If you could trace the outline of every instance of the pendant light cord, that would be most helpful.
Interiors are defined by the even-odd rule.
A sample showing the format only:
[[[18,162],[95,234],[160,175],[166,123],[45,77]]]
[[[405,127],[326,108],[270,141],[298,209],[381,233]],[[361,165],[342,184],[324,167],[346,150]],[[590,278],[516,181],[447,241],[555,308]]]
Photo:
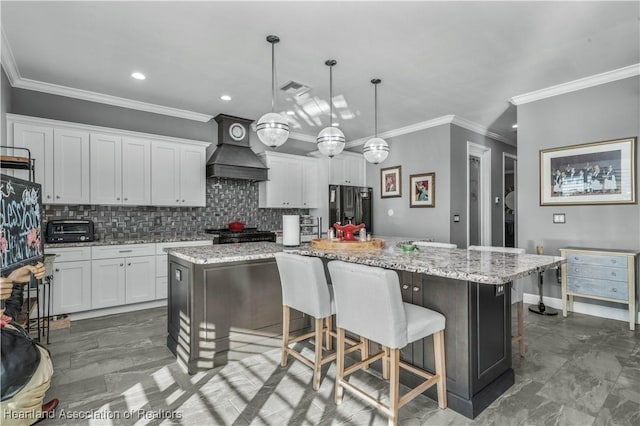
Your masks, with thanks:
[[[375,96],[374,94],[375,100],[375,120],[374,118],[375,124],[375,136],[377,139],[378,135],[378,99],[377,88],[377,84],[374,83],[374,90]]]
[[[271,43],[272,47],[272,110],[272,114],[275,110],[275,52],[274,54],[275,48],[275,43]]]
[[[332,92],[332,71],[333,65],[330,65],[330,96],[329,100],[330,108],[330,126],[333,127],[332,108],[332,97],[333,99]]]

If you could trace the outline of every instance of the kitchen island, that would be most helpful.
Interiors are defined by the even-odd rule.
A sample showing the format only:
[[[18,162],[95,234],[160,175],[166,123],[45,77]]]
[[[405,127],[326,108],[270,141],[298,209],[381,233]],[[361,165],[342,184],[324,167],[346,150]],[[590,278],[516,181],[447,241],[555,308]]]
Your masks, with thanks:
[[[318,250],[306,245],[284,251],[331,260],[340,260],[396,270],[399,274],[403,299],[407,302],[424,306],[442,313],[447,319],[445,338],[448,400],[450,408],[472,419],[514,383],[514,375],[511,365],[511,306],[509,284],[513,280],[562,264],[563,258],[548,256],[522,255],[424,247],[414,252],[404,252],[397,245],[399,239],[386,238],[386,248],[370,251]],[[252,344],[250,352],[270,349],[278,346],[259,343],[268,339],[276,339],[281,327],[281,297],[278,273],[273,254],[284,249],[275,243],[246,243],[203,247],[169,249],[169,327],[168,346],[189,371],[212,367],[232,356],[241,356],[249,351],[245,346]],[[432,340],[427,339],[410,345],[402,351],[403,358],[427,370],[434,371]],[[301,314],[291,328],[301,330],[309,324]],[[402,382],[413,386],[414,376],[401,376]]]

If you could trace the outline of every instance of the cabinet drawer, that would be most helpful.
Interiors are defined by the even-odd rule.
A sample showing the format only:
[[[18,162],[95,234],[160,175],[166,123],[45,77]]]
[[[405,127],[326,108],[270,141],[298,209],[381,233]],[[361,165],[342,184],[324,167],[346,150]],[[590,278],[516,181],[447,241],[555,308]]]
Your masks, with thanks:
[[[580,253],[573,253],[569,252],[567,255],[567,264],[586,264],[600,266],[609,266],[623,268],[627,268],[627,257],[625,256],[592,255]]]
[[[610,298],[614,299],[627,300],[629,296],[628,291],[628,282],[615,281],[573,276],[567,277],[567,293],[577,293],[586,295]]]
[[[165,253],[164,255],[160,255],[156,256],[156,276],[159,277],[167,277],[168,271],[168,255]]]
[[[146,256],[155,255],[156,248],[154,244],[130,244],[128,245],[100,246],[92,247],[91,255],[93,259],[103,259],[125,257]]]
[[[621,281],[628,282],[628,270],[625,268],[610,267],[591,265],[571,263],[573,264],[567,264],[567,273],[569,277],[582,277],[615,281]]]
[[[50,248],[46,248],[45,251],[48,254],[56,254],[55,262],[79,261],[91,259],[91,247],[88,246],[84,247]]]
[[[204,246],[213,245],[213,237],[211,240],[189,241],[168,242],[162,243],[156,243],[156,255],[165,255],[166,257],[166,252],[164,252],[164,248],[183,247]]]

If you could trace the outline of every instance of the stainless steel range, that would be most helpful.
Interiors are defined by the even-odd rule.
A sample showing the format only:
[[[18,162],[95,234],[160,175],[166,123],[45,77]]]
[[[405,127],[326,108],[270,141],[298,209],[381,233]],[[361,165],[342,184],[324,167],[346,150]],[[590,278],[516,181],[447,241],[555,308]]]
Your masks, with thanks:
[[[239,232],[233,232],[227,228],[221,229],[205,229],[205,233],[212,234],[214,244],[242,243],[247,242],[276,242],[276,234],[272,231],[261,231],[256,228],[244,228],[244,230]]]

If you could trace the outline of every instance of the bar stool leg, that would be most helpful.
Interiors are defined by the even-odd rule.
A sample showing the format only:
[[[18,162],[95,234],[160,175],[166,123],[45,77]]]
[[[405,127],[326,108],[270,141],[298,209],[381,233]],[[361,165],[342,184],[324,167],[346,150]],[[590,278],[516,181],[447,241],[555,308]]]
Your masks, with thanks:
[[[333,348],[333,340],[330,334],[333,328],[333,316],[331,315],[326,318],[326,326],[327,328],[325,334],[325,338],[326,346],[327,350],[331,351]]]
[[[312,383],[313,390],[318,390],[320,383],[320,378],[322,362],[322,350],[323,328],[324,319],[315,319],[315,357],[314,364],[313,385]]]
[[[388,419],[388,426],[396,426],[398,423],[399,399],[399,367],[400,353],[399,349],[387,349],[390,353],[390,413]]]
[[[519,352],[521,357],[525,356],[524,328],[524,303],[525,302],[521,301],[517,303],[517,316],[518,326],[519,348]]]
[[[384,346],[383,348],[384,352],[384,356],[382,359],[382,371],[383,379],[388,380],[389,380],[389,373],[390,351],[388,347]]]
[[[447,408],[446,374],[444,346],[444,330],[434,333],[434,351],[435,369],[438,376],[437,386],[438,404],[441,409]]]
[[[342,403],[344,392],[344,387],[340,384],[344,377],[344,368],[345,346],[344,348],[345,340],[345,329],[341,328],[337,328],[337,368],[335,390],[335,403],[338,405]]]
[[[363,337],[360,337],[360,341],[362,346],[360,351],[361,353],[361,359],[362,361],[366,360],[369,356],[369,340]],[[369,365],[365,365],[362,370],[367,370],[369,367]]]
[[[289,339],[290,323],[289,325],[290,319],[290,308],[283,305],[283,316],[282,325],[283,329],[282,334],[282,353],[281,366],[285,368],[287,364],[288,352]]]

